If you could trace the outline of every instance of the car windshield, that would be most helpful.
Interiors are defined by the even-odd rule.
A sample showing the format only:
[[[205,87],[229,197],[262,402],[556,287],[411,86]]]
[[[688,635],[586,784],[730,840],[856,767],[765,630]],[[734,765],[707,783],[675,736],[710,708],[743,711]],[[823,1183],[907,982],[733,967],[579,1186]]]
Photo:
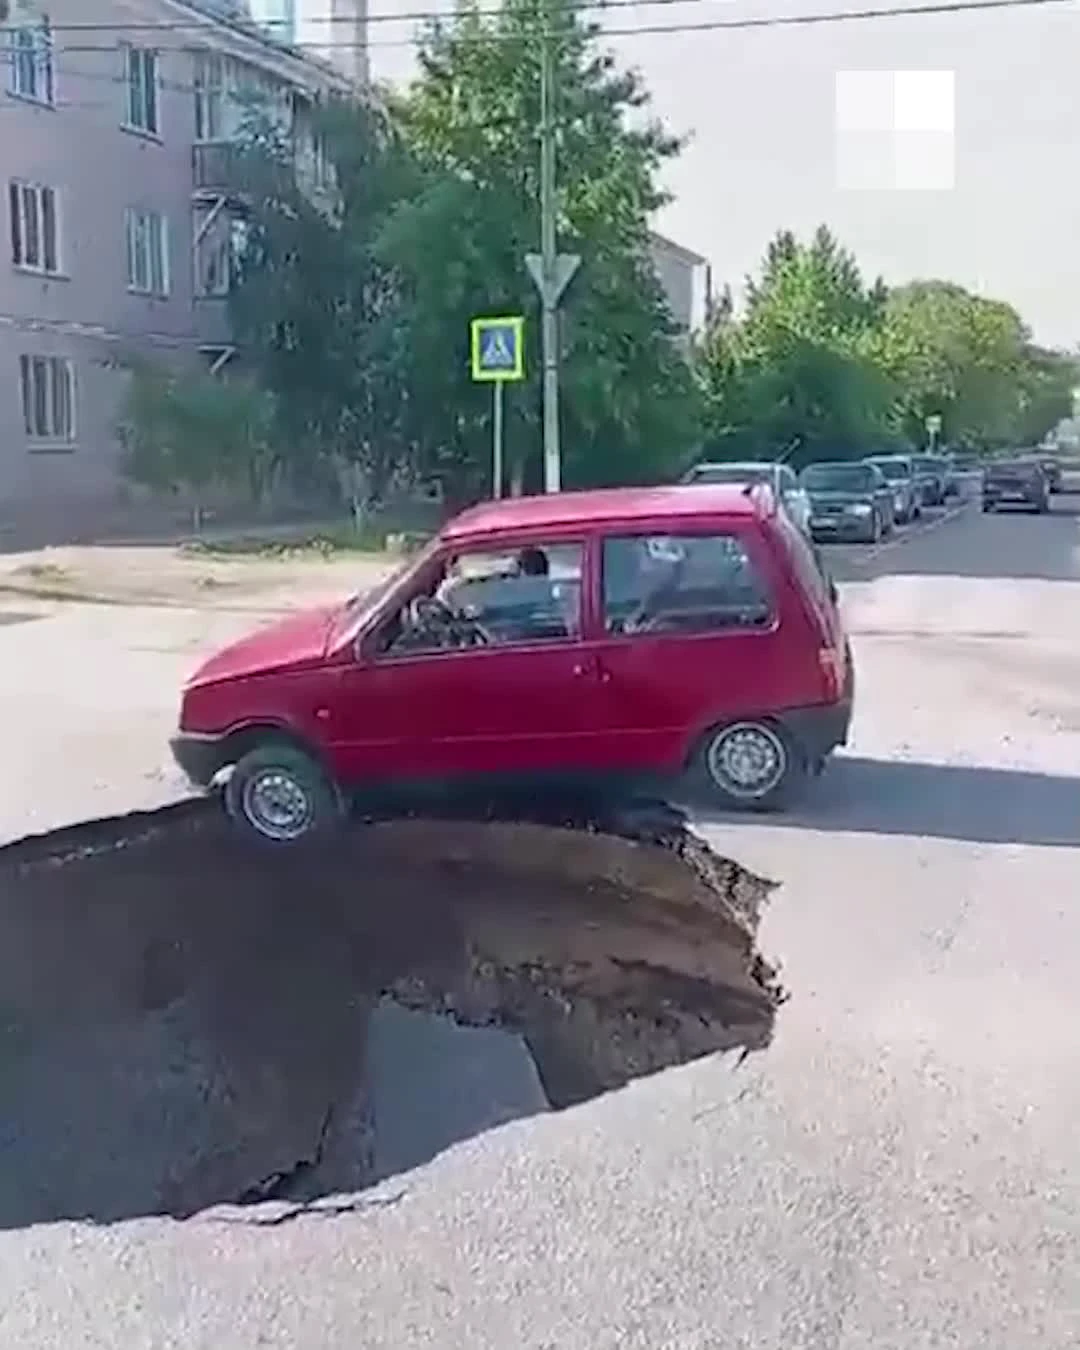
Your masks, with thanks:
[[[876,476],[871,468],[864,464],[849,464],[838,463],[813,465],[804,470],[802,480],[805,487],[812,491],[823,490],[827,491],[860,492],[872,491],[876,483]]]
[[[700,465],[691,471],[685,481],[694,484],[752,484],[770,482],[774,472],[773,466],[767,464],[751,463],[710,464]]]
[[[886,458],[871,461],[882,473],[890,483],[900,482],[910,477],[912,471],[911,462],[903,458]]]

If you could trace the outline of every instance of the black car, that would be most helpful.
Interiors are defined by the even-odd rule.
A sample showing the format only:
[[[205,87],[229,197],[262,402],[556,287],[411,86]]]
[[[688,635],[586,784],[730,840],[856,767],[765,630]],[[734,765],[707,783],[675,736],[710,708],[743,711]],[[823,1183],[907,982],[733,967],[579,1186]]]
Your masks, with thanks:
[[[799,480],[810,500],[810,534],[816,542],[848,540],[856,542],[876,543],[893,530],[893,492],[880,470],[867,463],[844,461],[814,463],[803,470]]]
[[[921,497],[922,504],[926,506],[939,506],[945,503],[947,491],[948,473],[946,462],[941,457],[930,455],[916,455],[911,457],[912,466]]]
[[[986,466],[983,477],[982,498],[982,511],[991,512],[1003,505],[1021,505],[1039,513],[1046,513],[1050,508],[1048,480],[1041,463],[1031,459],[998,460]]]
[[[1051,494],[1056,494],[1062,492],[1062,468],[1059,460],[1052,455],[1040,454],[1038,458],[1047,479],[1048,489]]]

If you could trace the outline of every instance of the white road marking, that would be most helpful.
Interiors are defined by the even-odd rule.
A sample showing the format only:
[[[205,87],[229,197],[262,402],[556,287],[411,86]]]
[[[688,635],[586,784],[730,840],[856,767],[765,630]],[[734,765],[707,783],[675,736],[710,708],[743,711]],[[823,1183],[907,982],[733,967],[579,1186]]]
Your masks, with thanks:
[[[862,553],[852,556],[851,562],[860,564],[871,561],[883,553],[899,547],[940,527],[953,520],[970,509],[973,504],[971,500],[965,500],[942,514],[915,527],[903,527],[903,533],[898,532],[890,539]]]

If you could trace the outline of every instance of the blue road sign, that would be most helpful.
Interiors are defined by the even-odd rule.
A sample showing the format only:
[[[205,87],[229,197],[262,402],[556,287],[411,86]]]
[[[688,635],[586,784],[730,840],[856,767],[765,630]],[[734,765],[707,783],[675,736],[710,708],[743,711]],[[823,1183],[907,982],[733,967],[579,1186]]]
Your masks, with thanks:
[[[519,316],[477,318],[471,322],[471,363],[473,380],[482,382],[519,381],[524,378],[524,318]]]

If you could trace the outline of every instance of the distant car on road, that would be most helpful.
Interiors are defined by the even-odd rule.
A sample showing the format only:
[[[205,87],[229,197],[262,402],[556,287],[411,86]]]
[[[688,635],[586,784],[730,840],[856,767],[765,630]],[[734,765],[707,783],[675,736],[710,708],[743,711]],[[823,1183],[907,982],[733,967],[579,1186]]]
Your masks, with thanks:
[[[1062,492],[1062,468],[1059,459],[1055,456],[1040,452],[1038,458],[1047,479],[1048,489],[1051,494],[1056,494]]]
[[[892,531],[894,525],[893,494],[883,474],[876,466],[859,461],[828,461],[809,465],[802,472],[800,481],[809,498],[811,508],[810,519],[811,536],[817,543],[831,540],[876,543]]]
[[[894,516],[897,523],[906,524],[921,516],[922,504],[910,456],[898,455],[869,456],[862,461],[879,469],[892,491]]]
[[[913,455],[911,459],[913,470],[923,506],[939,506],[944,505],[946,498],[948,474],[946,463],[941,457],[930,455]]]
[[[1050,489],[1044,469],[1038,461],[1030,458],[996,460],[987,466],[983,477],[982,510],[987,513],[995,511],[1002,505],[1021,505],[1041,514],[1050,511]]]
[[[686,473],[681,481],[685,484],[753,484],[760,483],[769,485],[777,499],[786,509],[794,522],[805,534],[810,535],[810,502],[793,470],[787,465],[769,461],[743,461],[739,462],[707,462],[696,465]]]

